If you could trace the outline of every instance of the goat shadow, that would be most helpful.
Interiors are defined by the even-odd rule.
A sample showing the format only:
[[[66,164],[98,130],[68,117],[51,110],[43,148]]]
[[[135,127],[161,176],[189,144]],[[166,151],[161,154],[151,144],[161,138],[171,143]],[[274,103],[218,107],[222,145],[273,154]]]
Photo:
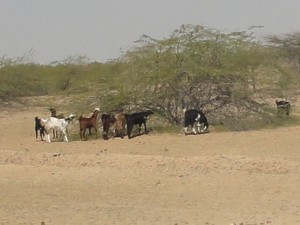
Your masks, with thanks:
[[[148,134],[149,132],[148,133],[142,132],[140,133],[131,134],[129,139],[132,139],[137,137],[140,136]]]
[[[196,135],[204,135],[210,133],[210,130],[209,132],[208,130],[203,132],[195,134],[192,132],[188,132],[190,133],[185,134],[186,136],[193,135],[193,136]]]
[[[135,138],[139,136],[147,135],[153,131],[153,129],[151,128],[147,128],[147,132],[144,131],[139,133],[137,132],[131,133],[130,139]]]

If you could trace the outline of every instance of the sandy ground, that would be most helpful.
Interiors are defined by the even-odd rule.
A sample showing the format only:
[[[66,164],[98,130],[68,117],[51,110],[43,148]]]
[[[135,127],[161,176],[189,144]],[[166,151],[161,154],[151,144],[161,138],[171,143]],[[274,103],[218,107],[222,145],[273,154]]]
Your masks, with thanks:
[[[101,138],[96,140],[76,141],[71,139],[69,143],[55,142],[49,144],[35,139],[33,118],[37,115],[45,115],[49,113],[41,108],[30,108],[20,112],[15,110],[3,111],[0,117],[1,128],[0,133],[0,225],[41,225],[109,225],[113,224],[128,225],[234,225],[300,225],[300,127],[293,127],[270,130],[243,132],[211,132],[204,135],[191,136],[152,133],[131,139],[117,139],[105,141]]]

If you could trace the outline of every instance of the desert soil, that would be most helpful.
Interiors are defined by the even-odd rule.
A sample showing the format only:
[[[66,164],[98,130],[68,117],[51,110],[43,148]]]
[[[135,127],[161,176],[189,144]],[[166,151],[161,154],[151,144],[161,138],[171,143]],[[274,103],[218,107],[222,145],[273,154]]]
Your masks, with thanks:
[[[176,225],[228,225],[232,224],[241,225],[300,225],[300,126],[268,130],[237,132],[214,132],[213,127],[210,133],[203,135],[163,134],[151,133],[130,139],[126,138],[122,139],[118,138],[105,141],[101,138],[85,141],[71,140],[67,143],[56,141],[51,144],[36,140],[34,132],[34,116],[39,115],[46,117],[49,113],[44,107],[30,107],[22,110],[3,109],[0,116],[0,225],[7,225],[99,225]],[[76,122],[70,126],[77,127]]]

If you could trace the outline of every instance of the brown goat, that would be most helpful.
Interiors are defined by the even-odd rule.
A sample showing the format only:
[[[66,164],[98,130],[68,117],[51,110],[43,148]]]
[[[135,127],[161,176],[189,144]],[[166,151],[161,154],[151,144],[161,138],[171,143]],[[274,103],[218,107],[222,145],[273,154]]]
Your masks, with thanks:
[[[100,113],[100,109],[99,108],[95,108],[95,109],[92,116],[88,118],[81,116],[79,118],[80,134],[81,140],[83,137],[86,141],[87,139],[85,133],[87,128],[88,130],[89,128],[89,132],[91,128],[94,128],[95,130],[96,136],[97,138],[97,122],[98,114]]]
[[[108,134],[109,134],[110,127],[112,127],[116,121],[116,117],[115,119],[114,115],[108,114],[104,113],[106,114],[102,114],[101,119],[103,127],[103,138],[104,140],[108,140],[109,138]]]
[[[126,130],[125,128],[126,124],[126,120],[125,115],[124,113],[117,113],[115,116],[115,121],[113,125],[114,127],[114,137],[119,137],[124,138]]]

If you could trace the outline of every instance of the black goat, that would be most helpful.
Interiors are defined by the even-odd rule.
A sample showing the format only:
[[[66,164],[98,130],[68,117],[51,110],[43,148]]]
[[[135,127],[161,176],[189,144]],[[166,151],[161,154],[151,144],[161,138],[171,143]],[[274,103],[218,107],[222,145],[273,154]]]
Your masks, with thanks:
[[[37,117],[35,117],[35,129],[36,139],[38,138],[38,134],[40,134],[40,137],[43,142],[45,134],[45,130],[44,126],[41,125],[41,119],[40,119]]]
[[[147,111],[135,113],[130,114],[126,114],[125,116],[127,124],[127,133],[129,140],[131,137],[132,130],[134,125],[139,125],[139,135],[141,131],[141,129],[142,124],[144,124],[145,132],[146,133],[148,133],[146,125],[146,121],[147,121],[149,115],[153,114],[153,112],[149,110],[147,110]]]

